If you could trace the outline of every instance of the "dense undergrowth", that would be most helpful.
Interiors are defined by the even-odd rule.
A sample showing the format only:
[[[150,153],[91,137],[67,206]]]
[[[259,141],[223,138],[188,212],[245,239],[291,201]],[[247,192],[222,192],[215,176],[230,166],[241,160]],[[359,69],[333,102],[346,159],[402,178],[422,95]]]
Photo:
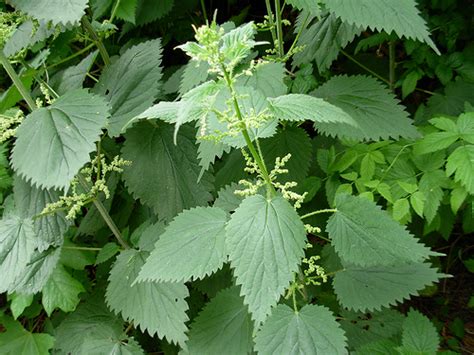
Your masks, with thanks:
[[[2,204],[0,227],[0,354],[140,354],[145,353],[184,354],[401,354],[472,353],[474,349],[473,285],[474,179],[474,86],[473,3],[453,0],[288,0],[284,1],[112,0],[0,0],[0,61],[4,69],[0,76],[0,196]]]

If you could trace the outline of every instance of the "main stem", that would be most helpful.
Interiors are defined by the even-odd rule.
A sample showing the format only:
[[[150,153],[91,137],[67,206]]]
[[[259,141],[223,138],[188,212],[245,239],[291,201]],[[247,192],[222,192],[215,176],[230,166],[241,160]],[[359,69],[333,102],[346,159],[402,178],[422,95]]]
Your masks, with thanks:
[[[26,102],[30,110],[33,111],[36,107],[36,103],[32,98],[29,92],[26,88],[6,57],[3,52],[3,50],[0,50],[0,61],[4,68],[16,87],[23,98]]]
[[[101,39],[97,34],[93,28],[90,22],[85,15],[82,19],[82,22],[84,27],[91,37],[98,49],[104,62],[105,66],[110,66],[111,62],[110,57]]]
[[[272,9],[271,7],[270,0],[265,0],[267,12],[269,18],[270,30],[272,36],[273,44],[275,44],[277,39],[275,31],[275,24],[274,22]]]
[[[230,76],[225,67],[222,63],[221,67],[224,74],[224,78],[229,89],[231,93],[234,109],[236,113],[237,117],[241,124],[242,134],[246,142],[247,146],[255,161],[259,168],[263,178],[267,186],[267,192],[270,196],[274,196],[275,192],[273,187],[272,182],[265,164],[262,158],[259,154],[249,135],[240,107],[237,100],[237,96]]]
[[[281,9],[280,0],[275,0],[275,9],[277,25],[277,32],[278,40],[277,38],[278,44],[278,52],[280,59],[284,57],[284,50],[282,21],[281,14]]]
[[[123,238],[118,228],[107,211],[105,207],[100,200],[96,198],[93,202],[95,206],[110,229],[114,235],[117,240],[124,249],[128,249],[130,248],[126,241]],[[88,190],[88,183],[81,174],[78,174],[79,181],[84,188]]]

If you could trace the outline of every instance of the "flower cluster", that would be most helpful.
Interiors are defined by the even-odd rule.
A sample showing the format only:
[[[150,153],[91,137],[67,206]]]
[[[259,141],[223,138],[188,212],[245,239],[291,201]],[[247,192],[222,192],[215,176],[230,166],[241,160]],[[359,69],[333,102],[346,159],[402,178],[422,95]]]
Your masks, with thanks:
[[[307,269],[304,270],[304,274],[306,277],[304,282],[308,285],[321,285],[321,283],[327,283],[328,277],[323,267],[317,264],[317,261],[320,260],[320,256],[312,256],[309,258],[303,258],[302,263],[307,265]]]
[[[0,12],[0,48],[2,48],[13,33],[17,26],[23,22],[27,18],[18,12],[4,12]]]
[[[288,169],[284,168],[291,157],[291,153],[285,156],[276,158],[274,167],[269,174],[272,186],[280,192],[285,199],[289,201],[294,201],[294,208],[299,209],[307,194],[306,192],[302,195],[290,190],[298,185],[296,182],[286,182],[282,184],[276,180],[279,175],[286,174],[288,173]],[[243,169],[250,174],[257,175],[257,179],[253,182],[246,180],[240,180],[238,183],[246,188],[242,190],[236,190],[235,193],[241,196],[250,196],[256,194],[261,187],[265,185],[265,181],[258,165],[248,154],[245,150],[241,150],[246,162],[246,167]]]
[[[0,115],[0,143],[4,142],[15,135],[19,124],[24,120],[24,113],[20,110],[11,109]]]
[[[65,218],[71,220],[76,218],[82,207],[91,202],[96,198],[99,193],[103,193],[106,199],[110,198],[110,192],[106,183],[106,178],[109,173],[114,172],[121,173],[124,166],[129,166],[131,162],[115,156],[111,163],[107,163],[103,154],[99,154],[91,161],[91,165],[82,169],[79,174],[84,177],[85,182],[92,184],[92,186],[88,191],[82,192],[85,186],[80,186],[79,178],[76,177],[71,183],[71,193],[61,197],[58,201],[46,205],[40,215],[47,215],[62,210],[69,210]]]

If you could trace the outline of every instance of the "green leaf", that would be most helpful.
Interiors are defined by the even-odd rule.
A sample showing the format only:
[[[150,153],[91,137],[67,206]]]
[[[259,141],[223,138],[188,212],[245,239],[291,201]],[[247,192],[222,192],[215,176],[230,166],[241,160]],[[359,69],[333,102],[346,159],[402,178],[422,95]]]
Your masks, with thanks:
[[[155,0],[138,0],[136,15],[136,24],[141,26],[149,23],[161,18],[169,13],[173,7],[174,3],[174,0],[161,0],[158,7]]]
[[[198,184],[198,178],[201,170],[196,159],[197,154],[194,142],[194,132],[189,126],[183,126],[178,135],[178,146],[173,145],[173,136],[174,128],[166,123],[153,126],[148,122],[144,122],[129,130],[125,136],[126,140],[122,150],[123,158],[132,161],[132,165],[124,169],[123,176],[129,191],[137,198],[150,207],[162,218],[170,220],[180,212],[186,209],[206,204],[212,198],[209,192],[211,188],[209,181],[211,177],[206,172]]]
[[[34,295],[30,294],[29,295],[13,293],[14,294],[8,296],[11,300],[10,309],[15,320],[20,316],[23,314],[24,310],[28,307],[33,303]]]
[[[243,304],[243,300],[239,295],[239,288],[235,286],[219,292],[204,308],[195,319],[190,328],[189,335],[189,339],[186,344],[187,348],[187,353],[192,354],[247,354],[252,352],[253,343],[252,338],[253,325],[247,307]]]
[[[143,331],[147,331],[151,335],[157,334],[161,338],[166,337],[169,341],[183,345],[187,338],[185,333],[187,329],[185,323],[188,319],[186,313],[188,306],[184,299],[189,295],[185,284],[173,283],[144,282],[134,283],[149,253],[129,249],[121,252],[111,270],[106,293],[106,302],[115,313],[120,314],[126,321],[133,322]]]
[[[429,223],[431,223],[435,217],[444,195],[442,188],[444,180],[447,180],[446,175],[444,171],[440,170],[436,170],[424,173],[420,180],[419,185],[419,191],[424,194],[425,200],[423,213]]]
[[[50,334],[32,333],[24,329],[20,322],[14,321],[2,314],[0,314],[0,323],[2,326],[2,332],[0,332],[0,353],[6,355],[45,355],[50,354],[50,351],[53,347],[55,340]]]
[[[312,148],[311,141],[307,133],[299,127],[288,126],[284,129],[279,129],[276,135],[270,138],[260,141],[263,155],[268,166],[273,167],[277,157],[283,157],[290,153],[291,157],[287,164],[285,165],[285,169],[288,169],[288,173],[279,176],[278,181],[294,181],[301,184],[306,177],[312,160]]]
[[[405,262],[420,262],[429,257],[432,253],[429,249],[421,244],[402,226],[390,218],[388,214],[374,203],[366,199],[343,194],[336,197],[337,212],[330,217],[326,229],[331,239],[332,244],[342,259],[350,263],[361,266],[392,265]]]
[[[81,60],[81,62],[74,66],[72,66],[58,73],[51,78],[50,86],[60,95],[63,95],[72,90],[79,89],[83,87],[83,83],[96,58],[98,54],[98,51],[93,51],[88,56]]]
[[[309,12],[314,15],[319,15],[321,12],[321,6],[320,1],[306,0],[287,0],[287,3],[300,10],[305,10]]]
[[[403,353],[408,352],[411,354],[416,354],[420,355],[425,354],[433,354],[437,352],[439,345],[439,339],[437,330],[427,317],[415,310],[411,309],[407,316],[403,325],[402,342],[402,347],[401,349]]]
[[[121,321],[109,311],[103,301],[97,298],[93,298],[78,306],[75,312],[68,315],[55,330],[55,339],[56,337],[55,349],[64,354],[74,354],[85,355],[90,354],[92,352],[82,351],[82,348],[86,348],[91,342],[117,340],[127,340],[123,333],[123,322]],[[115,354],[110,352],[102,352],[102,354]],[[111,350],[114,347],[110,346]]]
[[[89,161],[89,154],[96,149],[95,143],[99,138],[108,116],[108,107],[105,101],[100,97],[90,94],[85,90],[74,90],[57,99],[51,106],[37,109],[28,115],[17,130],[17,137],[12,155],[12,165],[16,172],[21,176],[41,188],[58,188],[67,189],[72,179],[83,165]]]
[[[394,337],[401,333],[404,316],[396,310],[388,309],[383,309],[382,311],[369,314],[342,310],[341,315],[343,319],[341,322],[341,326],[344,330],[348,339],[349,347],[357,349],[372,342]]]
[[[97,257],[95,263],[97,265],[103,263],[108,260],[115,256],[120,250],[120,248],[117,244],[113,242],[109,242],[103,246],[97,255]]]
[[[315,61],[319,72],[322,73],[329,69],[334,60],[338,57],[340,50],[352,41],[357,36],[362,32],[362,28],[340,20],[333,14],[328,14],[319,20],[313,15],[308,18],[305,25],[305,20],[309,14],[302,12],[297,19],[295,31],[300,31],[304,25],[298,42],[298,46],[304,46],[300,52],[295,53],[294,57],[293,64],[298,66]]]
[[[29,0],[10,0],[9,3],[19,10],[39,20],[51,21],[55,25],[60,23],[65,25],[69,23],[75,23],[79,21],[85,13],[88,4],[88,0],[69,0],[65,2],[61,0],[38,0],[33,2]]]
[[[410,215],[410,204],[407,198],[403,198],[398,200],[394,203],[392,208],[393,208],[392,214],[393,218],[397,221],[402,221],[405,217]]]
[[[183,95],[207,80],[209,75],[208,71],[210,68],[207,62],[200,61],[190,60],[185,67],[184,71],[182,75],[180,84],[179,89],[179,94]]]
[[[402,87],[402,97],[405,98],[414,91],[415,91],[417,84],[418,80],[422,78],[422,75],[417,71],[410,71],[403,80]]]
[[[16,292],[24,294],[33,294],[39,292],[44,286],[55,269],[60,257],[61,248],[54,248],[52,247],[47,250],[42,252],[35,251],[32,255],[26,267],[21,270],[21,274],[16,277],[13,284],[10,288],[10,292]]]
[[[339,123],[344,123],[352,126],[356,125],[349,115],[337,107],[321,99],[307,95],[301,94],[289,94],[270,99],[269,99],[271,111],[274,116],[280,120],[295,121],[301,121],[310,120],[314,122]]]
[[[58,308],[65,312],[73,312],[81,299],[77,296],[85,290],[81,283],[78,281],[67,272],[62,265],[58,265],[45,285],[42,290],[42,304],[49,317],[55,309]]]
[[[116,61],[110,66],[103,71],[99,81],[95,87],[94,92],[99,94],[105,96],[110,103],[111,109],[111,116],[108,128],[109,134],[114,137],[119,135],[128,121],[152,105],[159,92],[161,85],[162,72],[161,65],[162,48],[160,39],[155,39],[141,43],[130,48]]]
[[[360,0],[356,2],[352,1],[348,2],[343,0],[324,1],[328,9],[344,21],[359,26],[368,27],[373,30],[384,31],[390,34],[393,30],[399,37],[405,37],[411,39],[415,39],[427,43],[438,55],[440,54],[430,37],[430,34],[425,21],[419,14],[415,0],[401,0],[395,2],[391,0]]]
[[[118,5],[118,6],[116,10],[116,14],[117,18],[119,18],[125,21],[135,24],[135,15],[137,7],[137,0],[121,0]]]
[[[283,95],[287,93],[287,87],[284,82],[285,72],[285,68],[282,63],[270,62],[257,63],[251,76],[242,75],[238,78],[236,84],[238,86],[249,86],[260,92],[266,97],[275,97]]]
[[[39,21],[39,26],[36,26],[33,22],[33,20],[27,20],[17,27],[13,33],[8,39],[3,49],[4,54],[8,57],[14,56],[18,53],[24,49],[34,45],[46,39],[54,33],[55,29],[53,26],[49,26],[46,21]],[[34,78],[30,77],[32,79]]]
[[[465,188],[461,187],[457,187],[452,190],[450,198],[450,202],[451,208],[454,214],[456,214],[459,210],[463,203],[466,199],[468,195],[468,193]]]
[[[297,271],[299,262],[303,255],[306,238],[304,226],[298,215],[290,204],[281,197],[275,197],[269,201],[260,195],[255,195],[244,200],[232,216],[227,226],[226,246],[236,279],[237,284],[242,285],[241,292],[254,320],[258,323],[262,322],[271,311],[271,307],[275,305],[293,277],[293,273]]]
[[[383,266],[361,267],[347,264],[342,271],[337,272],[333,282],[333,286],[339,301],[344,307],[358,311],[368,311],[379,310],[383,307],[387,307],[393,305],[406,299],[411,295],[418,295],[417,291],[437,281],[441,275],[439,274],[426,263],[420,263],[410,264],[396,263],[395,265],[387,266]]]
[[[140,250],[150,252],[154,250],[154,246],[158,240],[161,235],[165,232],[165,227],[163,222],[157,222],[157,223],[150,225],[143,230],[141,234],[138,242],[138,246]]]
[[[396,350],[397,344],[391,340],[383,339],[384,340],[379,340],[365,345],[359,348],[355,354],[358,355],[370,354],[373,355],[400,355],[400,353]]]
[[[344,124],[339,122],[335,123],[320,122],[316,125],[317,129],[328,135],[348,138],[358,140],[376,140],[394,138],[417,138],[419,134],[409,118],[407,113],[393,94],[382,84],[374,78],[360,75],[354,76],[347,76],[343,75],[333,77],[313,92],[312,95],[322,98],[346,112],[356,122],[357,126]]]
[[[420,155],[442,150],[447,148],[457,141],[459,137],[458,133],[448,132],[436,132],[427,135],[417,142],[414,148],[414,152]]]
[[[225,251],[225,228],[228,217],[224,211],[216,207],[198,207],[193,209],[184,211],[173,220],[166,229],[165,233],[161,235],[153,250],[139,274],[138,281],[158,281],[185,282],[202,278],[215,272],[228,260]],[[182,260],[178,265],[175,260]]]
[[[458,182],[466,188],[469,193],[474,194],[474,145],[465,145],[459,147],[448,157],[446,167],[446,172],[448,176],[454,175],[454,180]]]
[[[274,309],[271,315],[258,332],[255,341],[255,348],[259,354],[295,354],[347,354],[346,345],[346,338],[342,329],[341,329],[334,316],[326,307],[314,305],[307,305],[297,312],[296,312],[287,305],[281,304]]]
[[[423,217],[424,206],[426,199],[422,191],[417,191],[411,195],[410,198],[410,202],[412,207],[417,214],[421,217]]]
[[[0,284],[0,292],[12,291],[12,287],[15,283],[16,279],[21,276],[31,259],[36,247],[36,242],[32,220],[28,218],[24,219],[14,215],[4,216],[0,223],[0,273],[2,276]]]
[[[226,185],[218,191],[218,195],[215,201],[213,206],[222,209],[227,212],[232,212],[237,209],[245,197],[235,194],[235,191],[243,187],[235,183],[231,183],[230,185]]]
[[[62,245],[65,233],[70,224],[65,218],[65,214],[61,211],[48,215],[36,218],[34,217],[40,214],[46,206],[48,204],[58,201],[62,194],[57,190],[51,190],[41,189],[30,184],[18,176],[14,176],[14,195],[15,205],[18,211],[23,218],[33,218],[33,225],[34,233],[36,237],[36,246],[39,251],[47,250],[51,245],[58,246]]]

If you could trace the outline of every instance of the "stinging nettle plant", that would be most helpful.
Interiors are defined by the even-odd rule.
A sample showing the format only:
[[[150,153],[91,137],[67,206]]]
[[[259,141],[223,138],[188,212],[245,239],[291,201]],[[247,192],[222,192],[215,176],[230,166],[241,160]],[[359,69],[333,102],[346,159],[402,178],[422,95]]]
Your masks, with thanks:
[[[195,40],[176,47],[191,58],[181,73],[181,82],[166,102],[161,69],[162,42],[155,38],[127,48],[117,57],[110,57],[103,41],[114,30],[113,17],[130,20],[129,1],[115,2],[109,20],[90,22],[86,0],[72,0],[60,10],[47,11],[56,1],[10,0],[11,5],[25,17],[20,27],[30,22],[38,28],[25,36],[52,31],[43,38],[75,28],[97,51],[49,79],[46,64],[27,63],[11,41],[22,34],[15,32],[5,45],[0,60],[26,104],[22,109],[15,104],[2,114],[2,138],[14,140],[10,162],[14,172],[13,195],[0,223],[0,291],[10,295],[12,314],[16,319],[38,295],[48,317],[57,309],[71,314],[51,325],[53,335],[28,331],[6,314],[0,315],[7,332],[0,334],[0,349],[8,341],[33,342],[40,354],[54,348],[59,353],[107,353],[115,351],[143,354],[139,332],[163,339],[189,354],[304,353],[343,354],[351,350],[368,353],[384,347],[404,354],[411,351],[435,352],[438,346],[436,331],[427,318],[412,309],[406,317],[391,308],[443,277],[430,263],[430,257],[438,256],[371,200],[339,189],[327,198],[327,208],[311,209],[312,188],[306,179],[311,157],[311,142],[304,128],[309,122],[318,133],[350,141],[374,141],[393,138],[415,139],[420,135],[390,90],[370,76],[336,76],[309,92],[289,91],[287,83],[296,76],[292,71],[314,61],[320,73],[327,69],[342,48],[367,27],[426,42],[437,51],[413,0],[303,1],[286,1],[301,12],[297,21],[295,39],[285,54],[280,2],[276,0],[274,10],[267,1],[268,16],[263,24],[210,23],[195,28]],[[106,275],[94,287],[71,272],[89,265],[76,243],[82,235],[92,235],[100,245],[95,263]],[[36,100],[8,60],[8,54],[34,73],[39,88]],[[113,215],[112,201],[122,200],[137,209],[137,221],[125,226],[116,217],[128,218],[132,212]],[[367,324],[391,324],[385,332],[360,335]],[[190,312],[197,291],[208,297],[197,315]],[[258,56],[269,43],[257,40],[257,30],[269,31],[273,42],[263,56]],[[103,67],[97,79],[88,72],[100,56]],[[97,82],[89,89],[82,88],[86,76]],[[322,249],[312,242],[314,235],[327,242]],[[315,217],[330,216],[323,224],[310,223]],[[95,20],[100,7],[96,1],[90,3]],[[99,232],[103,226],[109,228],[105,239]],[[146,8],[147,1],[138,1],[138,9]],[[322,297],[329,293],[335,303]],[[118,243],[108,241],[112,234]]]

